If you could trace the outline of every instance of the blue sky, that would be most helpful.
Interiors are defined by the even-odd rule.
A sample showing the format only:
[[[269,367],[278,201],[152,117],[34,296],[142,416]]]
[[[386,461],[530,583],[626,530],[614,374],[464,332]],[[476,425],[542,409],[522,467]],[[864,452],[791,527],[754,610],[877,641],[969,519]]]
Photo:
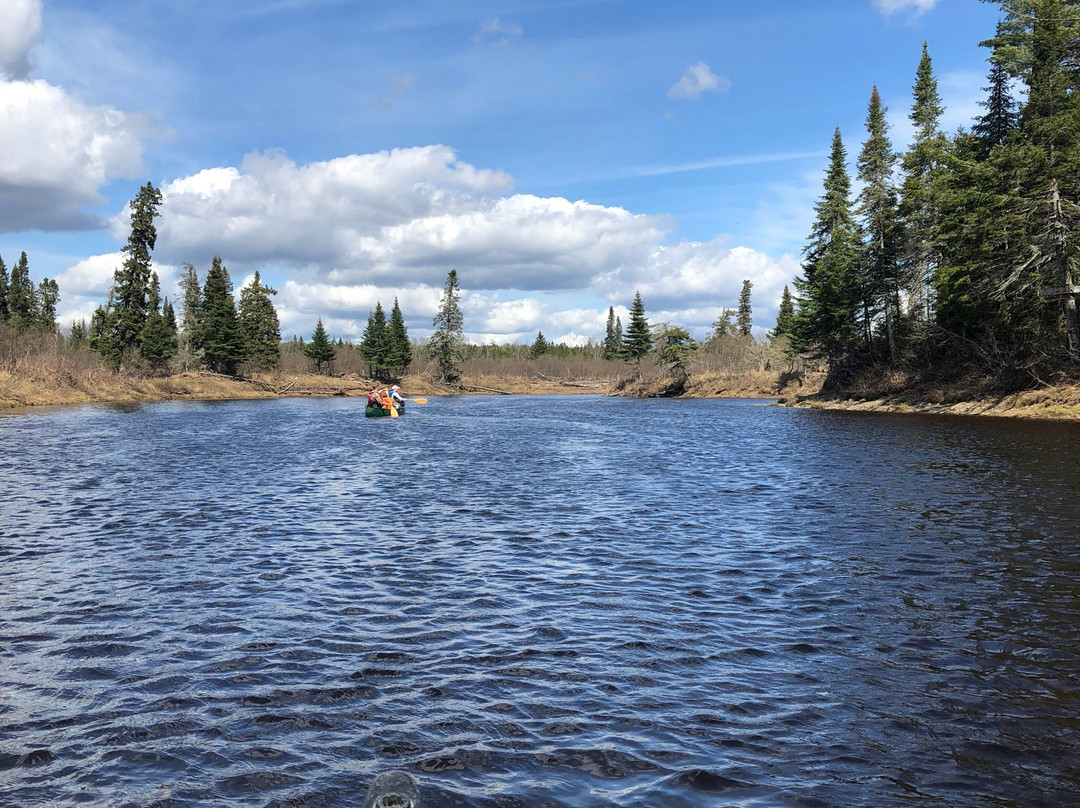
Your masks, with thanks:
[[[969,124],[984,93],[987,54],[977,43],[992,35],[999,8],[976,0],[779,0],[765,3],[550,0],[373,3],[347,0],[2,0],[0,17],[0,253],[9,265],[26,250],[33,278],[55,277],[61,286],[61,322],[88,316],[107,293],[128,228],[126,203],[147,179],[164,190],[155,263],[169,292],[186,260],[204,274],[214,254],[221,254],[238,290],[256,269],[276,287],[283,335],[309,334],[320,315],[332,334],[358,338],[377,299],[387,308],[399,297],[412,337],[428,334],[446,272],[455,266],[462,282],[466,335],[475,341],[532,341],[538,331],[568,343],[602,338],[608,305],[622,315],[640,289],[650,320],[678,323],[702,337],[722,308],[735,306],[743,278],[752,280],[755,326],[771,327],[781,290],[797,273],[834,126],[839,125],[853,160],[861,145],[867,101],[875,83],[888,107],[894,145],[906,143],[912,84],[923,41],[928,43],[950,130]]]

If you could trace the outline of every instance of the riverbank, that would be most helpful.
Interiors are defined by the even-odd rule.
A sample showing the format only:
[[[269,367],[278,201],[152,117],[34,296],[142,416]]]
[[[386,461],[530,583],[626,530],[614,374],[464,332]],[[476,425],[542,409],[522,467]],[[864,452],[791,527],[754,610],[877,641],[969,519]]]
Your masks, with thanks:
[[[303,397],[364,396],[375,382],[356,375],[332,376],[309,374],[261,373],[246,377],[232,377],[206,372],[188,372],[164,376],[149,376],[119,372],[98,368],[75,371],[50,369],[29,375],[0,372],[0,412],[30,409],[37,407],[97,403],[135,403],[168,400],[228,400]],[[610,386],[610,379],[591,382],[568,382],[552,379],[511,378],[478,376],[464,378],[459,388],[444,386],[426,376],[416,375],[403,378],[401,385],[407,396],[429,396],[465,394],[564,394],[581,393],[604,394]]]
[[[941,414],[968,416],[984,416],[1069,421],[1080,421],[1080,385],[1054,385],[1031,390],[1000,394],[975,391],[962,385],[953,385],[929,390],[911,390],[868,398],[843,397],[819,393],[815,395],[803,396],[792,394],[781,396],[779,403],[786,406],[857,412]]]

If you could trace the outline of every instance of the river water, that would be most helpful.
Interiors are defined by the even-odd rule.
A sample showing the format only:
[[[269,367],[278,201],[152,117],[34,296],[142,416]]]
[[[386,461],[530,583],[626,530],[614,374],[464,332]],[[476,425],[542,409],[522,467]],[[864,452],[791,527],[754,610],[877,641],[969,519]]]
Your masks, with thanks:
[[[754,402],[630,400],[587,397],[435,398],[398,419],[363,419],[363,399],[154,404],[135,408],[85,407],[0,418],[0,804],[7,806],[356,806],[375,773],[400,767],[417,777],[427,806],[1059,806],[1080,804],[1080,506],[1080,426],[950,418],[872,416],[780,409]]]

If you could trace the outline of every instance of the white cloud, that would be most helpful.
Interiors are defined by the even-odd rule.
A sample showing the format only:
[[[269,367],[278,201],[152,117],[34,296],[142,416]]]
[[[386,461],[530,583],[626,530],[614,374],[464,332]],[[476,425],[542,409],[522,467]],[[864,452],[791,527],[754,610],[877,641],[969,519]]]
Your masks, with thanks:
[[[97,306],[105,302],[113,282],[115,270],[124,262],[124,254],[120,251],[90,256],[78,262],[55,277],[61,293],[57,314],[58,321],[63,324],[82,319],[89,320]],[[175,282],[179,275],[176,267],[155,261],[152,270],[158,274],[163,295],[175,300]]]
[[[497,18],[484,20],[478,33],[473,38],[477,44],[487,44],[499,47],[507,47],[512,39],[520,39],[523,35],[523,29],[521,25],[513,23],[506,23]]]
[[[10,79],[21,79],[28,75],[31,67],[29,57],[30,49],[41,39],[42,27],[42,0],[4,0],[0,5],[0,76],[5,76]]]
[[[150,131],[144,120],[107,106],[89,107],[59,88],[42,81],[0,81],[0,209],[0,230],[12,232],[28,229],[77,229],[97,226],[97,220],[86,213],[84,207],[101,202],[98,190],[113,179],[135,177],[141,170],[141,138]]]
[[[890,16],[896,13],[910,9],[916,15],[920,15],[933,9],[940,0],[873,0],[873,5],[885,15]]]
[[[703,92],[727,92],[731,86],[730,80],[725,77],[714,74],[708,65],[702,61],[691,66],[685,75],[681,78],[668,89],[667,95],[672,98],[689,100],[698,99]]]

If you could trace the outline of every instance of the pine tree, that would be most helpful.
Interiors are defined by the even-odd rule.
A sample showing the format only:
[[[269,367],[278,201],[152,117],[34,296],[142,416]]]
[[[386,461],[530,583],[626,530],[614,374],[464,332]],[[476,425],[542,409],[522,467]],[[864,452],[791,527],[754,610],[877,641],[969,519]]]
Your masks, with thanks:
[[[370,311],[366,327],[363,333],[360,348],[361,356],[367,364],[369,376],[376,380],[384,380],[388,378],[389,350],[389,337],[387,324],[381,301],[377,301],[375,309]]]
[[[199,340],[205,363],[211,371],[234,376],[238,364],[246,359],[245,347],[236,310],[231,279],[219,256],[215,256],[205,282],[199,319]]]
[[[320,317],[315,330],[312,335],[311,340],[303,349],[304,355],[316,363],[316,373],[322,373],[325,366],[328,373],[330,365],[336,357],[336,351],[329,339]]]
[[[117,367],[121,364],[125,355],[139,347],[139,338],[148,315],[147,296],[151,271],[151,253],[155,246],[157,233],[154,223],[162,199],[160,191],[149,182],[138,191],[130,206],[131,229],[128,240],[122,250],[125,256],[124,264],[114,272],[111,332],[106,339],[105,354],[106,360]]]
[[[749,279],[745,279],[742,284],[741,292],[739,296],[736,322],[738,332],[744,337],[750,337],[752,332],[752,319],[751,296],[752,283]]]
[[[0,323],[8,322],[10,318],[10,313],[8,305],[9,285],[9,277],[6,265],[0,256]]]
[[[785,284],[776,319],[776,324],[770,335],[773,339],[790,334],[792,329],[795,315],[794,299],[790,293],[789,287]]]
[[[669,326],[661,330],[656,339],[657,359],[660,365],[667,368],[677,376],[685,379],[687,375],[687,368],[691,354],[697,347],[689,332],[678,326]]]
[[[800,296],[792,333],[795,348],[826,359],[832,369],[859,343],[856,323],[861,300],[861,292],[856,266],[858,254],[859,234],[852,214],[850,196],[851,185],[846,166],[846,152],[838,126],[834,132],[829,165],[824,183],[824,192],[815,207],[816,218],[810,237],[810,242],[804,250],[803,277],[794,281]]]
[[[549,343],[542,333],[542,331],[538,331],[537,336],[530,349],[530,358],[535,359],[547,352],[549,348]]]
[[[626,358],[634,361],[640,369],[640,360],[652,349],[653,343],[650,327],[645,315],[645,310],[639,291],[636,291],[634,301],[629,311],[630,318],[624,343],[624,354]]]
[[[88,339],[88,328],[85,319],[77,321],[73,321],[71,327],[68,342],[69,347],[76,349],[82,348],[86,343]]]
[[[405,375],[412,361],[412,350],[404,320],[397,297],[395,298],[388,326],[388,346],[387,366],[392,377],[398,380]]]
[[[437,376],[443,382],[449,384],[457,383],[461,375],[458,364],[463,336],[463,316],[459,302],[460,294],[456,269],[451,269],[447,276],[438,311],[433,320],[434,331],[430,339],[431,352],[436,364]]]
[[[737,327],[734,321],[738,311],[724,308],[714,321],[712,325],[713,331],[710,339],[716,339],[733,336],[737,333]]]
[[[280,345],[281,341],[279,320],[271,298],[277,291],[261,283],[260,272],[256,271],[251,282],[241,289],[238,318],[247,361],[258,370],[266,370],[275,366],[280,358]]]
[[[872,325],[874,316],[879,309],[884,311],[886,332],[890,357],[894,362],[897,357],[896,323],[899,312],[899,228],[896,191],[892,178],[897,157],[888,138],[886,117],[887,108],[883,106],[876,86],[874,85],[869,103],[866,124],[868,136],[858,159],[858,179],[864,184],[859,196],[858,214],[861,218],[865,237],[861,252],[861,263],[864,268],[860,282],[862,301],[864,337],[867,349],[872,349]]]
[[[624,359],[626,354],[626,350],[623,326],[621,322],[621,317],[617,316],[616,318],[613,343],[613,347],[614,351],[612,355],[613,359]]]
[[[27,254],[23,251],[18,262],[12,267],[11,271],[7,297],[9,317],[11,323],[18,326],[29,327],[34,325],[37,318],[36,313],[34,286],[30,278],[29,273]]]

